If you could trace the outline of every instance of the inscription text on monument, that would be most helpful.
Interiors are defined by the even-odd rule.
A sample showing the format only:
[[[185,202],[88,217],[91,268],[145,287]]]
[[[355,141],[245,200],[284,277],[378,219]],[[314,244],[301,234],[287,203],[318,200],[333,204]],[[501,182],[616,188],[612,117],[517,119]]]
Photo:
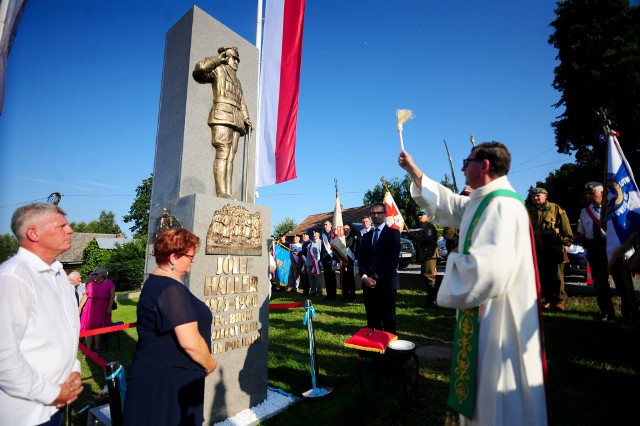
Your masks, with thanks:
[[[248,274],[247,257],[226,255],[217,257],[216,275],[205,277],[203,293],[205,302],[213,314],[211,343],[212,353],[217,354],[238,349],[262,342],[261,330],[259,316],[258,277]]]

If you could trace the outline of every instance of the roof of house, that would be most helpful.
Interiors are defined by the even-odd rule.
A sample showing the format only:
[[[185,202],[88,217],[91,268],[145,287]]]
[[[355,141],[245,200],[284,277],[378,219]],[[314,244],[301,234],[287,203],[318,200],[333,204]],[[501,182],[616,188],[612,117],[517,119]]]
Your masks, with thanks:
[[[115,249],[117,244],[122,245],[133,241],[133,239],[129,239],[122,237],[107,237],[109,238],[101,237],[96,237],[96,241],[100,249]]]
[[[326,220],[333,221],[333,211],[320,213],[309,216],[305,219],[293,230],[286,235],[292,235],[305,233],[315,229],[322,230],[323,224]],[[369,216],[370,206],[360,206],[342,210],[342,217],[343,223],[360,223],[363,217]]]
[[[119,234],[107,234],[85,233],[73,233],[71,243],[71,248],[59,256],[58,259],[61,263],[82,263],[82,258],[84,250],[89,243],[94,239],[101,238],[116,238]]]

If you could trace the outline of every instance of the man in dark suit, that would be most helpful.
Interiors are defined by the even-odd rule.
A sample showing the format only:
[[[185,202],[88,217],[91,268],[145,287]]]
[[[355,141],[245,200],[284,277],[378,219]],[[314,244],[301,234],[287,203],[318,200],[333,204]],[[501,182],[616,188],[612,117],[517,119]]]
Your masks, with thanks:
[[[368,327],[382,330],[396,334],[395,305],[396,294],[399,287],[399,277],[397,272],[400,249],[400,235],[398,230],[389,227],[385,225],[386,208],[384,203],[375,203],[370,206],[370,212],[373,224],[373,230],[364,234],[361,246],[357,254],[360,274],[362,279],[363,289],[363,295]]]

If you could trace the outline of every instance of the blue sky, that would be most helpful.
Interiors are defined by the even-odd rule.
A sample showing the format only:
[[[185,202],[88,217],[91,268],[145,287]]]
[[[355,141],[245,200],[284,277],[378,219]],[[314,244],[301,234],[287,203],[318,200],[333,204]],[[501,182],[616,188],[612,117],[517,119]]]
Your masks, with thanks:
[[[310,214],[332,210],[335,201],[334,178],[338,180],[340,199],[345,208],[362,205],[363,194],[381,180],[405,176],[396,161],[400,149],[394,113],[397,108],[410,108],[416,117],[404,125],[404,145],[427,175],[439,181],[450,172],[442,140],[447,139],[460,188],[464,184],[460,166],[470,150],[469,135],[473,133],[477,141],[496,140],[506,143],[513,157],[510,179],[520,194],[573,157],[556,153],[551,123],[563,111],[553,108],[560,96],[552,87],[556,51],[547,43],[554,14],[554,0],[454,0],[446,2],[431,0],[366,1],[307,0],[304,36],[296,160],[298,179],[259,190],[258,204],[272,207],[272,226],[289,216],[299,223]],[[0,234],[9,232],[10,217],[17,206],[59,192],[70,222],[97,220],[101,210],[112,210],[126,234],[130,225],[121,221],[133,202],[136,187],[152,172],[166,32],[195,4],[187,1],[59,1],[29,1],[8,61],[4,111],[0,119]],[[251,42],[255,44],[256,0],[197,1],[196,5]]]

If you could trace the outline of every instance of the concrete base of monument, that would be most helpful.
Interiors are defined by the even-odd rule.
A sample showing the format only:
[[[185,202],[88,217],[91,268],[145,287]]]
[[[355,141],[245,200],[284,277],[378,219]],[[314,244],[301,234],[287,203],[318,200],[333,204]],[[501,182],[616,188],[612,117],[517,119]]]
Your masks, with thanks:
[[[267,399],[256,406],[242,411],[234,416],[223,421],[214,424],[214,426],[249,426],[256,425],[262,421],[276,415],[285,409],[297,400],[292,396],[288,396],[270,389],[267,392]]]

